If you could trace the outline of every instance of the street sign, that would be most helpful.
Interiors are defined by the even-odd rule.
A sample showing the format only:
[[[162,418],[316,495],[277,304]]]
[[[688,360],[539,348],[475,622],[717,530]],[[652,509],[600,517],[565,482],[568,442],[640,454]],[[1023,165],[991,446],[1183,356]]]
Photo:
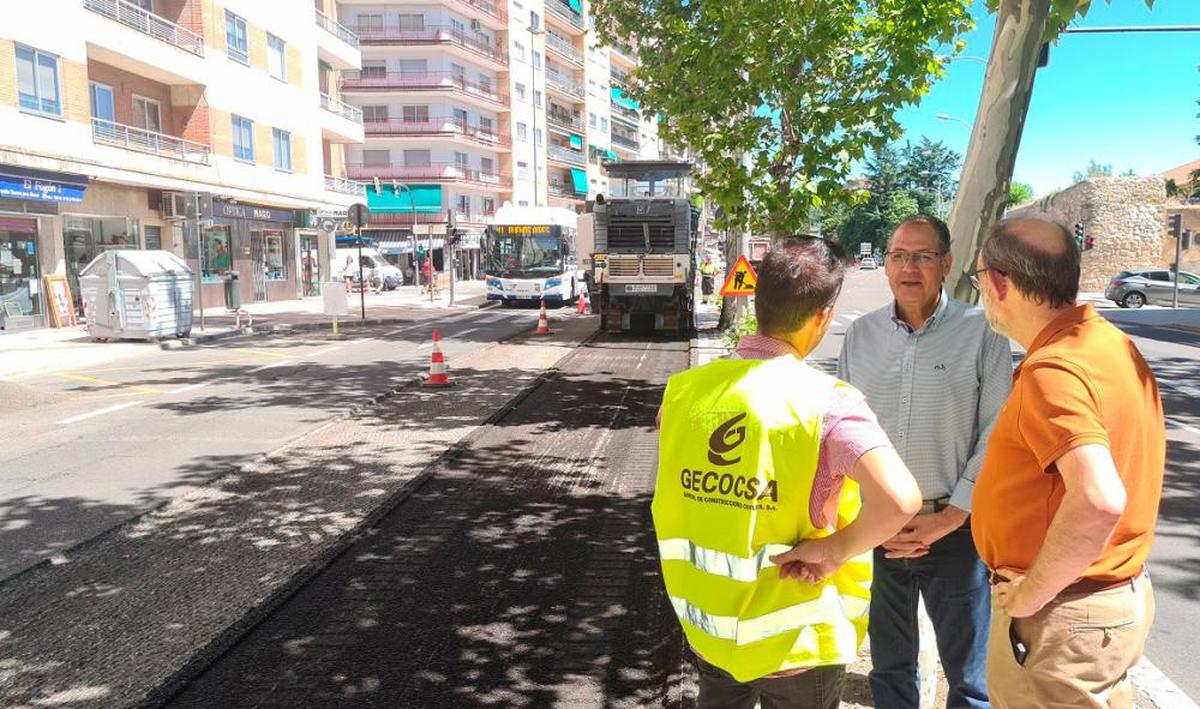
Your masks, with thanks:
[[[869,242],[860,242],[860,255],[868,255],[872,253],[872,244]]]
[[[739,256],[732,269],[728,274],[726,280],[720,292],[721,297],[754,295],[758,276],[744,254]]]
[[[349,220],[354,224],[356,228],[361,228],[367,223],[369,216],[369,208],[364,204],[358,203],[349,207],[348,212]]]

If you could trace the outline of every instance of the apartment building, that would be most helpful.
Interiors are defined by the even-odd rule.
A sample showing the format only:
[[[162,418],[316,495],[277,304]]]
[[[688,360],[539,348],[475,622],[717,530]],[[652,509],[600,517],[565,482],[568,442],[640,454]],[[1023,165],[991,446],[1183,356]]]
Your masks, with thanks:
[[[614,117],[611,50],[599,46],[583,0],[407,0],[385,3],[374,0],[340,0],[339,20],[361,39],[362,70],[341,71],[339,86],[345,100],[363,111],[366,143],[347,147],[346,178],[364,183],[372,217],[369,231],[407,266],[415,249],[431,248],[436,268],[442,269],[443,240],[451,214],[460,233],[460,276],[470,276],[478,263],[479,238],[492,213],[503,204],[566,207],[581,210],[590,196],[609,188],[601,164],[605,160],[658,156],[654,122],[640,119],[635,103],[625,109],[626,125],[618,126]],[[637,56],[628,50],[624,66],[633,66]]]
[[[37,326],[45,317],[42,275],[64,273],[74,285],[78,271],[100,252],[114,248],[168,249],[185,258],[200,276],[202,299],[207,307],[221,303],[224,280],[237,275],[244,302],[287,299],[319,293],[320,282],[337,278],[332,238],[350,204],[366,199],[361,185],[344,179],[343,146],[364,141],[361,111],[339,100],[334,73],[360,69],[358,38],[334,20],[332,2],[297,0],[62,0],[9,6],[0,25],[0,315],[8,325]]]

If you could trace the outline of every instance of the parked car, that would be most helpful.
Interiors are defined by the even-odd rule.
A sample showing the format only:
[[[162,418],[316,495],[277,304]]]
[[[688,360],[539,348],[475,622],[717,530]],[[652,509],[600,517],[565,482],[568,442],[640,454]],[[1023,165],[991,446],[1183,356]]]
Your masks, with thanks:
[[[1138,308],[1146,304],[1169,306],[1173,304],[1174,284],[1174,272],[1166,269],[1141,270],[1123,271],[1113,276],[1105,291],[1105,297],[1124,308]],[[1187,307],[1200,307],[1200,275],[1188,272],[1180,272],[1179,287],[1179,305]]]
[[[876,261],[873,257],[868,256],[863,258],[860,262],[860,269],[865,270],[873,270],[877,269],[878,265]]]

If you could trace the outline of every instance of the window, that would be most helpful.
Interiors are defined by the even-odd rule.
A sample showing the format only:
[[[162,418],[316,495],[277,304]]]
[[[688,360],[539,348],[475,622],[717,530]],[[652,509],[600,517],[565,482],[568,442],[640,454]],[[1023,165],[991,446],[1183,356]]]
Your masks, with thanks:
[[[48,116],[61,117],[62,113],[59,85],[59,61],[57,56],[18,44],[15,48],[19,103],[22,110]]]
[[[401,31],[408,32],[419,32],[425,30],[425,19],[423,14],[400,14],[398,17]]]
[[[493,119],[480,116],[478,122],[480,132],[486,135],[495,135]]]
[[[363,78],[382,78],[386,77],[387,71],[386,61],[380,60],[363,60],[360,76]]]
[[[402,107],[403,119],[406,122],[417,122],[424,123],[429,121],[429,109],[428,105],[407,105]]]
[[[495,198],[484,197],[482,200],[482,207],[484,215],[492,215],[495,211]]]
[[[461,37],[465,35],[466,26],[461,20],[454,19],[450,19],[451,31],[454,36]]]
[[[460,83],[465,80],[465,69],[463,66],[456,64],[451,64],[451,73],[454,78]]]
[[[529,172],[528,167],[528,163],[524,162],[518,162],[517,167],[517,176],[523,178],[527,178]]]
[[[542,100],[542,91],[534,89],[534,104],[535,108],[541,106],[543,101]]]
[[[480,162],[480,172],[484,175],[495,175],[496,173],[494,162],[492,158],[481,157]]]
[[[407,75],[425,75],[428,71],[428,61],[425,59],[402,59],[397,62],[400,73]]]
[[[541,145],[544,143],[544,139],[543,132],[541,128],[535,128],[535,139],[537,145]]]
[[[470,214],[471,206],[471,200],[469,195],[457,195],[455,204],[458,211],[465,214]]]
[[[104,122],[99,124],[94,123],[94,130],[112,133],[112,123],[115,119],[115,110],[114,93],[112,87],[94,81],[89,83],[90,95],[91,118]]]
[[[460,127],[461,129],[465,130],[469,123],[468,113],[467,110],[455,108],[453,111],[453,120],[456,126]]]
[[[356,32],[358,35],[382,34],[384,25],[383,15],[379,14],[360,14],[358,17],[358,26]]]
[[[390,166],[390,151],[386,149],[381,150],[362,150],[362,162],[364,167],[385,167]]]
[[[524,207],[529,206],[529,204],[528,200],[520,200],[518,205]]]
[[[526,100],[526,86],[522,83],[515,83],[515,93],[518,100],[522,102]]]
[[[375,106],[363,106],[362,109],[364,121],[387,121],[389,118],[389,107],[386,105],[379,105]]]
[[[408,167],[429,167],[431,164],[431,151],[427,149],[425,150],[404,150],[404,164]]]
[[[527,126],[525,123],[518,122],[516,125],[516,132],[518,140],[523,141],[528,141]]]
[[[531,18],[530,25],[532,29],[537,30],[541,27],[541,19],[539,15],[536,11],[531,11],[530,16]]]
[[[234,159],[246,162],[253,162],[255,158],[253,132],[253,121],[233,114],[232,119]]]
[[[607,117],[600,117],[600,126],[601,130],[606,131],[608,130],[608,121]]]
[[[268,281],[287,280],[287,265],[290,260],[287,251],[287,242],[284,232],[276,230],[264,230],[260,232],[250,231],[251,237],[252,251],[256,245],[262,250],[262,267]]]
[[[133,105],[133,119],[135,127],[156,133],[162,133],[161,108],[158,101],[134,94],[132,99]]]
[[[291,149],[290,132],[275,128],[273,131],[274,165],[277,170],[291,172],[292,168]]]
[[[226,31],[227,53],[229,57],[240,63],[248,65],[248,53],[247,26],[244,19],[226,9]]]
[[[542,64],[542,56],[540,52],[534,51],[532,53],[533,61],[533,65],[535,69],[541,68]]]
[[[285,42],[277,36],[267,34],[268,56],[268,70],[271,76],[285,82],[287,81],[286,55]]]
[[[589,125],[593,128],[597,126],[597,114],[589,112]]]
[[[201,232],[201,239],[203,247],[203,263],[204,267],[202,273],[204,280],[209,281],[216,280],[231,269],[232,252],[230,226],[221,226],[210,229],[206,229]]]
[[[525,61],[525,54],[526,50],[524,45],[520,42],[516,41],[514,43],[514,54],[517,59],[521,61]]]

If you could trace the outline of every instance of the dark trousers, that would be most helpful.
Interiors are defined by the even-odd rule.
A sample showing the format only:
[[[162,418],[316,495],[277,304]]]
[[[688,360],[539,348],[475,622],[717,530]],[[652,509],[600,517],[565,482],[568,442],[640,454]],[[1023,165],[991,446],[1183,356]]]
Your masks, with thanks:
[[[976,551],[968,527],[951,533],[934,544],[927,555],[916,559],[886,559],[882,548],[876,549],[869,622],[869,635],[873,666],[869,680],[876,706],[891,709],[918,708],[918,634],[917,615],[918,591],[922,595],[934,627],[939,655],[949,687],[947,706],[951,709],[989,707],[986,680],[986,658],[990,616],[990,590],[985,569]]]
[[[762,709],[838,709],[845,680],[845,665],[834,665],[815,668],[796,675],[770,679],[762,678],[748,682],[739,682],[727,672],[693,654],[699,669],[699,696],[696,709],[753,709],[760,701]]]

